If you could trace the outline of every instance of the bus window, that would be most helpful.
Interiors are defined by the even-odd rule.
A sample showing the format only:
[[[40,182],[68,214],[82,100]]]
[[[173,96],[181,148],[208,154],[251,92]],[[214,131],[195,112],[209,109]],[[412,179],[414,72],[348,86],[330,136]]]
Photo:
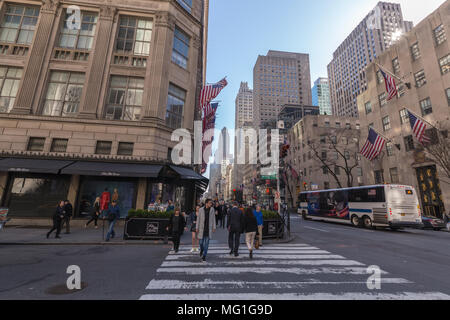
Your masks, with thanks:
[[[384,187],[378,187],[374,188],[371,188],[367,189],[367,200],[364,202],[385,202],[385,196]]]

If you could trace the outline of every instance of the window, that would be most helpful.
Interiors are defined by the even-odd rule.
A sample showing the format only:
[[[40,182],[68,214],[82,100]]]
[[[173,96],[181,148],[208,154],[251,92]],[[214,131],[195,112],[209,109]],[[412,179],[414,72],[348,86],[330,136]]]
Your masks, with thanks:
[[[327,158],[327,152],[326,151],[322,151],[321,155],[321,159],[324,160],[328,159]]]
[[[420,101],[420,104],[423,117],[424,116],[432,113],[432,107],[430,98],[423,99],[425,100]]]
[[[152,33],[153,22],[150,20],[140,19],[136,17],[128,16],[121,16],[120,18],[119,29],[117,37],[116,46],[116,51],[126,54],[132,54],[137,55],[148,56],[150,52],[150,45]]]
[[[324,182],[324,189],[326,190],[330,189],[330,183],[328,182]]]
[[[351,124],[350,123],[346,123],[346,129],[351,129]]]
[[[368,114],[372,112],[371,102],[370,101],[366,103],[365,104],[365,108],[366,114]]]
[[[357,167],[356,169],[357,175],[358,177],[362,177],[363,176],[363,172],[361,167]]]
[[[182,67],[186,69],[187,69],[187,65],[189,49],[189,37],[183,32],[179,29],[175,27],[174,38],[172,56],[172,61]]]
[[[407,152],[415,149],[413,137],[411,134],[410,136],[408,136],[404,137],[405,149]]]
[[[81,12],[81,23],[80,28],[74,28],[70,29],[67,27],[71,25],[71,21],[70,17],[73,15],[66,12],[65,19],[61,27],[61,31],[58,46],[62,48],[70,48],[75,49],[90,50],[92,47],[93,41],[95,34],[96,26],[98,17],[96,13]]]
[[[328,168],[325,166],[322,167],[323,173],[325,175],[329,174],[328,173]]]
[[[42,151],[44,150],[45,138],[35,137],[30,137],[28,142],[27,151]]]
[[[0,41],[4,42],[22,44],[31,44],[33,37],[39,14],[39,7],[7,4],[0,27]]]
[[[64,139],[54,138],[52,141],[50,152],[65,153],[67,148],[68,140],[69,139]]]
[[[375,171],[374,172],[375,184],[382,184],[383,182],[383,175],[381,170],[377,170]]]
[[[111,153],[112,146],[112,142],[110,141],[97,141],[95,153],[97,154],[106,155],[110,155]]]
[[[444,28],[442,24],[439,26],[433,31],[436,44],[436,45],[440,45],[442,43],[446,41],[446,36]]]
[[[329,121],[325,121],[325,127],[329,127],[330,126],[330,122]]]
[[[421,55],[420,52],[419,48],[418,43],[415,43],[415,44],[411,46],[411,54],[414,61],[420,58]]]
[[[350,160],[350,155],[349,151],[344,151],[344,156],[346,160]]]
[[[326,136],[320,136],[320,142],[321,144],[325,144],[326,142]]]
[[[43,115],[54,116],[72,116],[78,113],[79,104],[81,99],[85,77],[82,73],[65,72],[57,71],[52,71],[50,77],[44,104]]]
[[[123,142],[119,142],[118,148],[117,155],[129,155],[129,156],[133,155],[133,153],[134,143]]]
[[[400,120],[401,124],[409,123],[409,115],[407,109],[405,108],[400,111]]]
[[[443,75],[449,72],[450,72],[450,54],[448,54],[448,55],[440,59],[439,58],[439,63],[442,76]]]
[[[336,170],[334,170],[335,174],[336,175],[340,175],[340,168],[337,166],[336,165],[334,169]]]
[[[380,107],[382,107],[386,105],[387,103],[386,97],[386,93],[384,91],[384,93],[378,96],[379,101],[380,105]]]
[[[388,142],[386,145],[387,156],[393,156],[394,152],[393,151],[393,146],[392,142]]]
[[[380,84],[384,82],[384,78],[381,72],[378,70],[376,74],[377,78],[377,83]]]
[[[402,83],[401,83],[397,85],[398,98],[399,98],[405,95],[405,85]]]
[[[390,168],[390,175],[391,183],[399,183],[398,169],[396,168]]]
[[[416,86],[419,88],[426,84],[427,83],[426,81],[425,74],[423,70],[420,71],[414,74],[415,79],[416,83]]]
[[[177,0],[177,1],[184,9],[190,13],[191,13],[192,7],[192,0]]]
[[[119,76],[112,76],[110,85],[109,98],[106,108],[106,113],[105,118],[111,120],[122,120],[135,121],[140,120],[142,105],[144,86],[144,79],[142,78]]]
[[[173,149],[172,148],[168,148],[167,157],[167,159],[170,161],[168,162],[172,162],[172,153]]]
[[[449,107],[450,105],[450,88],[447,88],[446,90],[446,94]]]
[[[357,130],[360,130],[360,124],[356,124],[355,126]]]
[[[390,130],[391,128],[389,116],[387,116],[382,119],[383,126],[383,130],[386,131]]]
[[[9,113],[13,108],[23,71],[21,68],[10,67],[6,67],[0,66],[0,113]]]
[[[398,74],[400,71],[400,65],[398,59],[398,57],[394,59],[393,58],[392,62],[394,74]]]
[[[166,125],[174,129],[182,127],[183,121],[183,112],[186,96],[186,91],[170,83],[169,87],[167,107],[166,114]]]

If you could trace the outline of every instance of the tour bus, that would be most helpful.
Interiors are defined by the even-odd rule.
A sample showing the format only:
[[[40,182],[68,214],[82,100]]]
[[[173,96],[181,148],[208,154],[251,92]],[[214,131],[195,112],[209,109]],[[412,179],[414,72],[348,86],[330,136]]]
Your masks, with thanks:
[[[368,228],[377,227],[389,227],[394,230],[406,227],[418,228],[422,226],[420,206],[416,192],[414,188],[410,186],[400,185],[375,185],[358,187],[305,192],[300,193],[298,213],[302,215],[305,220],[309,219],[327,221],[334,221]]]

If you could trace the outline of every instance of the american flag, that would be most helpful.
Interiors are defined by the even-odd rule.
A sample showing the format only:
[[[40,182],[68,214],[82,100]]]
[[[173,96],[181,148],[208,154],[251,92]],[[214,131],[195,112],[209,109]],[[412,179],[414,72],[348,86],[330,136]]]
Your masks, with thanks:
[[[414,134],[414,135],[420,143],[424,144],[425,143],[429,143],[431,140],[425,135],[425,131],[427,127],[424,121],[417,117],[412,113],[408,110],[408,113],[412,130]]]
[[[366,158],[371,161],[377,157],[381,152],[386,142],[386,140],[382,137],[374,130],[371,127],[369,130],[369,135],[367,141],[363,147],[360,153]]]
[[[200,94],[200,104],[201,110],[209,105],[210,101],[217,97],[223,88],[228,84],[225,78],[214,84],[208,84],[203,87]]]
[[[380,69],[381,74],[382,74],[385,81],[386,90],[388,94],[387,101],[391,100],[393,98],[398,95],[396,84],[394,78],[389,75],[382,70]]]
[[[219,103],[208,103],[208,108],[209,112],[207,113],[204,112],[203,117],[203,137],[207,130],[215,128],[216,114],[218,107]],[[214,137],[212,137],[211,142],[207,141],[203,141],[202,144],[202,167],[201,172],[202,174],[206,172],[207,168],[207,163],[203,160],[203,155],[207,147],[211,144],[214,139]],[[208,159],[210,155],[209,153],[208,157]]]

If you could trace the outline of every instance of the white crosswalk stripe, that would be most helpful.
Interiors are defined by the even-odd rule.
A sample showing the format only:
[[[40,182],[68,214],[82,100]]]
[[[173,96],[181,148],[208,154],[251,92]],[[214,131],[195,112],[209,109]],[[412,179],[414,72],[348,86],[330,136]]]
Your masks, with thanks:
[[[191,246],[183,245],[177,254],[169,254],[157,270],[156,277],[148,283],[145,294],[141,296],[142,300],[256,300],[347,300],[356,299],[360,300],[421,299],[450,299],[450,296],[439,292],[415,292],[413,282],[390,275],[387,271],[381,269],[380,290],[370,290],[367,285],[371,275],[366,264],[346,258],[307,244],[285,244],[267,245],[254,252],[254,259],[250,260],[245,246],[241,247],[239,257],[230,256],[227,245],[210,245],[207,262],[201,262],[198,252],[190,253]]]

